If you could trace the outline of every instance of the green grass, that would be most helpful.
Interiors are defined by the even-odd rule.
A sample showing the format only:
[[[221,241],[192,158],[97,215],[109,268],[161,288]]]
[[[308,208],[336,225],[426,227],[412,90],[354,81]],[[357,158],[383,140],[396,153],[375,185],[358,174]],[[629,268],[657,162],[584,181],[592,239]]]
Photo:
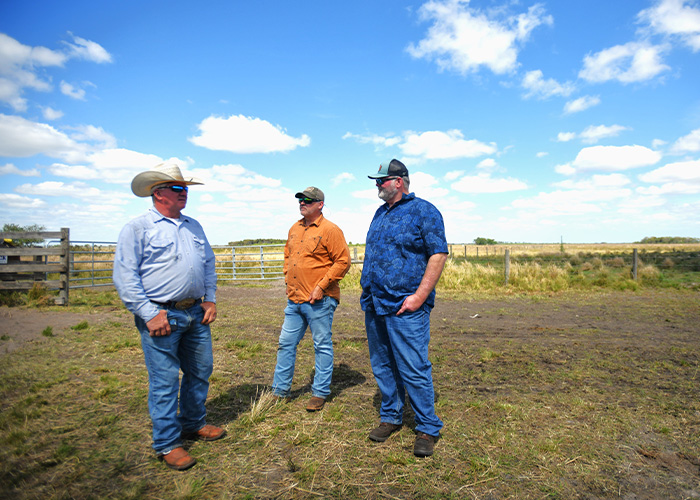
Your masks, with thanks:
[[[379,397],[371,372],[357,292],[345,291],[334,322],[335,364],[331,398],[321,413],[305,412],[314,364],[310,334],[300,343],[291,402],[275,402],[269,394],[285,300],[282,287],[235,287],[219,291],[219,318],[213,328],[215,363],[207,406],[209,422],[225,426],[228,437],[215,443],[186,442],[200,463],[186,474],[168,470],[152,455],[147,403],[147,378],[137,332],[119,302],[106,303],[103,290],[76,292],[77,306],[49,308],[57,314],[67,312],[103,313],[101,320],[91,314],[87,328],[68,329],[47,341],[30,343],[0,360],[0,498],[97,498],[180,499],[265,498],[693,498],[700,489],[697,465],[700,454],[700,348],[697,325],[700,320],[700,300],[695,292],[672,289],[594,292],[567,289],[561,292],[499,295],[440,291],[432,319],[430,353],[436,392],[436,410],[446,425],[433,457],[421,460],[412,455],[414,415],[407,406],[404,428],[381,445],[367,440],[367,433],[377,424]]]

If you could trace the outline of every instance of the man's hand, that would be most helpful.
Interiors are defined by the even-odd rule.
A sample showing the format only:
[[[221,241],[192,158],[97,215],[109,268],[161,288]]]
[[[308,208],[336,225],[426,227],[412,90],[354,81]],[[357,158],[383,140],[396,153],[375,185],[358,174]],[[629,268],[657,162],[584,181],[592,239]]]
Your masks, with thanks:
[[[201,306],[204,311],[204,317],[200,324],[208,325],[215,321],[216,317],[216,304],[213,302],[202,302]]]
[[[435,253],[429,259],[424,274],[418,288],[415,293],[406,297],[400,309],[397,313],[397,316],[406,311],[413,312],[420,308],[433,290],[439,279],[445,264],[447,257],[447,253]]]
[[[167,310],[160,310],[160,312],[153,318],[146,323],[147,327],[148,327],[150,336],[165,336],[170,335],[171,331],[167,316]]]
[[[324,295],[324,293],[322,289],[317,285],[312,291],[309,297],[309,300],[310,304],[314,304],[315,302],[323,299]]]
[[[397,316],[401,314],[406,311],[413,312],[419,309],[422,305],[425,300],[420,298],[416,293],[411,295],[407,296],[404,300],[400,309],[397,313]]]

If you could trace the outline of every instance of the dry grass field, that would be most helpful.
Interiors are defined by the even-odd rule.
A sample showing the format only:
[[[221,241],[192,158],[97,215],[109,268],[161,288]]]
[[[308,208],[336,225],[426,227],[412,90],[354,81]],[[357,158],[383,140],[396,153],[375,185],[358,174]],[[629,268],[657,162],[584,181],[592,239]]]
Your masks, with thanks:
[[[404,428],[382,445],[367,440],[367,433],[377,424],[379,397],[369,364],[363,320],[356,291],[346,289],[334,323],[335,365],[331,399],[321,413],[305,412],[313,368],[313,349],[308,333],[299,348],[292,401],[274,404],[267,392],[275,365],[277,341],[285,299],[280,282],[263,286],[224,286],[219,291],[219,318],[214,325],[215,366],[208,403],[209,420],[228,429],[228,437],[216,443],[186,442],[200,463],[186,473],[171,472],[155,459],[150,446],[150,425],[146,407],[147,377],[133,320],[110,290],[72,292],[70,307],[2,307],[0,337],[0,498],[32,499],[107,498],[121,499],[338,498],[537,498],[611,498],[615,499],[700,498],[700,297],[696,291],[668,289],[574,291],[528,294],[440,291],[433,315],[431,348],[437,411],[446,424],[434,456],[423,460],[413,456],[412,412],[407,408]]]

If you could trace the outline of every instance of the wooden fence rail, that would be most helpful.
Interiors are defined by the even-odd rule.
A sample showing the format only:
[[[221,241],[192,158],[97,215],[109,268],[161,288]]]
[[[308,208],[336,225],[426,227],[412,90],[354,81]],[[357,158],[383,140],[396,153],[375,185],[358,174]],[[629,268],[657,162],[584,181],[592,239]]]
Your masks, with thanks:
[[[68,228],[63,228],[59,231],[44,231],[0,232],[0,241],[3,245],[0,249],[0,290],[29,290],[38,282],[47,287],[58,289],[59,293],[55,303],[62,305],[69,305],[69,268],[70,246],[70,232]],[[28,247],[14,246],[13,241],[24,240],[28,239],[45,240],[59,240],[59,245],[50,247]],[[46,280],[47,273],[58,274],[58,279],[52,280]],[[29,256],[30,260],[21,260]],[[57,255],[59,262],[54,262]],[[54,258],[49,263],[49,257]]]

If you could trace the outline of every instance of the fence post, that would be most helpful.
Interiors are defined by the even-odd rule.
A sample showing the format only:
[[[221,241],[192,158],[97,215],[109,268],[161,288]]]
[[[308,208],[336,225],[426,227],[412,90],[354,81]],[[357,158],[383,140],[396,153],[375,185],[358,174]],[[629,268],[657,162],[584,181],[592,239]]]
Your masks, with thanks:
[[[235,258],[235,247],[232,247],[231,249],[232,261],[232,279],[235,279],[236,277]]]
[[[61,228],[61,249],[60,262],[63,266],[63,269],[60,274],[61,287],[59,291],[59,303],[66,306],[69,304],[69,289],[70,285],[69,281],[70,271],[70,263],[71,259],[70,254],[70,245],[69,228]]]
[[[356,261],[357,261],[358,257],[357,256],[357,247],[353,247],[353,260]]]
[[[510,250],[506,248],[505,253],[505,285],[508,285],[510,270]]]
[[[263,251],[263,247],[261,244],[260,249],[260,262],[261,274],[261,278],[264,279],[265,277],[264,258]]]
[[[632,279],[637,282],[638,274],[638,253],[637,248],[633,249],[633,253],[632,274]]]

